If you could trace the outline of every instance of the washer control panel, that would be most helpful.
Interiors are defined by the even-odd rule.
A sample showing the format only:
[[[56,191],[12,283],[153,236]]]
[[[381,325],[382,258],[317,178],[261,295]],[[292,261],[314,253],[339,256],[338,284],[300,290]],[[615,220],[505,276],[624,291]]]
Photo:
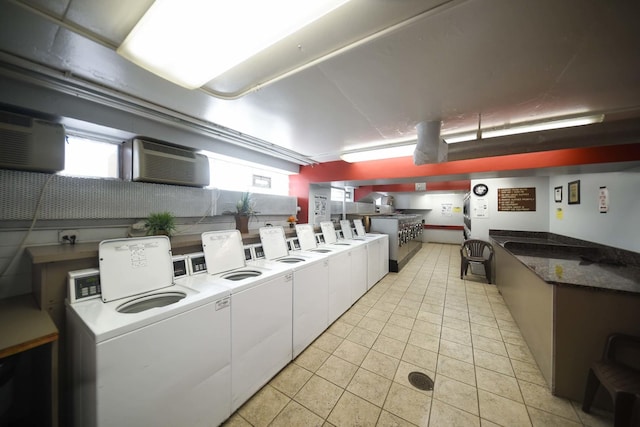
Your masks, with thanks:
[[[287,240],[287,242],[289,251],[297,251],[301,249],[299,239],[297,238],[291,238]]]
[[[188,262],[189,271],[189,275],[193,275],[197,274],[206,273],[207,269],[204,253],[200,252],[198,253],[191,254],[187,256]]]
[[[99,270],[95,268],[90,269],[78,270],[68,272],[68,280],[69,302],[72,303],[79,301],[101,297],[100,274]]]
[[[264,259],[265,257],[265,255],[263,247],[261,244],[254,246],[255,259]]]
[[[253,259],[254,255],[253,255],[251,246],[244,246],[244,251],[245,263],[246,261],[250,261]]]
[[[183,255],[173,256],[172,258],[174,275],[174,279],[185,277],[189,275],[187,257]]]

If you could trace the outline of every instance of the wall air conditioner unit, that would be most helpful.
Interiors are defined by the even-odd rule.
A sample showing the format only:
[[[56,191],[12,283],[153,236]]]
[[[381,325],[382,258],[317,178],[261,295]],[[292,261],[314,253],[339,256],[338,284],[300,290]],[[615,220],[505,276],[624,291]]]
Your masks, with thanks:
[[[56,172],[64,170],[65,164],[65,131],[62,125],[8,112],[0,111],[0,168],[42,172]]]
[[[208,158],[191,150],[180,148],[157,141],[136,138],[124,143],[121,152],[122,178],[134,181],[171,184],[198,187],[204,187],[209,185],[210,179]]]

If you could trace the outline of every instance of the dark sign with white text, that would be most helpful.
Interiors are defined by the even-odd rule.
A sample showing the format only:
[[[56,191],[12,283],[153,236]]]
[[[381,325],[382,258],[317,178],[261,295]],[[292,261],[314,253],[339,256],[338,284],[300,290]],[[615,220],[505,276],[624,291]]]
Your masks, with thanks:
[[[498,188],[498,211],[517,212],[532,211],[536,211],[536,190],[535,186],[530,188]]]

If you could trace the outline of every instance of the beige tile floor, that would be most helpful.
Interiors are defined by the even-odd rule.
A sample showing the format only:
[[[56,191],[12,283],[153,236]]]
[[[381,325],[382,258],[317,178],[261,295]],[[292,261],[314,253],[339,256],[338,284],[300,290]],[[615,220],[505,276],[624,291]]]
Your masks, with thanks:
[[[610,414],[588,415],[580,411],[580,404],[552,396],[517,327],[495,286],[486,284],[482,276],[470,274],[463,280],[459,279],[460,259],[458,245],[428,244],[398,273],[389,273],[358,301],[310,346],[248,401],[226,422],[226,426],[391,426],[612,426]],[[414,388],[406,377],[413,371],[424,372],[435,380],[434,390],[426,392]]]

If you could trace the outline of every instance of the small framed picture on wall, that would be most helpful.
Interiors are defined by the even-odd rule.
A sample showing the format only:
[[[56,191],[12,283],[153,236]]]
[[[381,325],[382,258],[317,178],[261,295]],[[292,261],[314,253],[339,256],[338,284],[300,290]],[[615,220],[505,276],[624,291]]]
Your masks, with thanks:
[[[580,204],[580,182],[581,181],[577,180],[568,183],[568,204]]]
[[[558,203],[562,202],[562,193],[563,187],[561,186],[559,186],[554,188],[554,200],[557,204]]]

